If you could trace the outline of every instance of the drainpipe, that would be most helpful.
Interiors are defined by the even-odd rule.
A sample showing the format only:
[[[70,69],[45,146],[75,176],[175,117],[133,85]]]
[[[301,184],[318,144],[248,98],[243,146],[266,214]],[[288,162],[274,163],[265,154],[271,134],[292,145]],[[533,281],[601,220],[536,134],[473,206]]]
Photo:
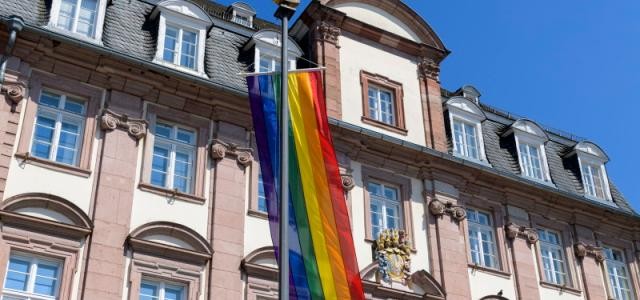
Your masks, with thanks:
[[[12,54],[14,49],[15,44],[18,33],[23,29],[24,25],[24,20],[18,16],[13,15],[8,18],[7,24],[9,32],[9,36],[4,53],[0,58],[0,89],[3,93],[7,90],[3,87],[4,81],[7,61]]]

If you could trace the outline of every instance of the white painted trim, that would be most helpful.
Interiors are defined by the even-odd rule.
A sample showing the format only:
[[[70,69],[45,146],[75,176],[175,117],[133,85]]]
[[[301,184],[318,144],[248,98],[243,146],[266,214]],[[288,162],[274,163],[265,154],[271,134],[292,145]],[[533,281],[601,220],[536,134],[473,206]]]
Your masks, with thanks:
[[[549,185],[553,185],[551,180],[547,157],[546,152],[545,144],[546,140],[542,137],[526,132],[519,130],[514,130],[514,136],[516,144],[516,151],[518,155],[518,159],[521,175],[523,177],[544,184]],[[520,152],[520,143],[532,145],[537,148],[540,154],[541,161],[541,165],[543,176],[543,181],[536,178],[524,175],[525,171],[523,166],[522,155]]]
[[[93,37],[82,34],[75,32],[75,24],[71,31],[61,28],[57,26],[61,5],[61,0],[53,0],[50,10],[50,18],[47,27],[56,31],[87,41],[94,43],[102,44],[102,38],[105,18],[106,8],[108,0],[98,0],[96,13],[96,17],[94,27],[94,32]],[[77,23],[78,16],[76,11],[75,23]]]
[[[599,166],[601,174],[603,181],[603,188],[605,199],[602,199],[595,196],[589,195],[585,188],[584,196],[591,199],[600,201],[604,200],[608,201],[612,201],[612,198],[608,176],[605,165],[606,161],[602,157],[596,156],[592,154],[581,151],[576,151],[577,156],[579,164],[580,174],[580,179],[584,187],[585,184],[584,179],[584,174],[582,174],[584,165],[590,165]]]
[[[451,136],[453,147],[453,152],[454,156],[462,158],[471,161],[480,163],[489,166],[491,166],[486,157],[485,147],[482,128],[482,121],[487,118],[482,114],[480,115],[465,109],[448,101],[447,103],[447,109],[449,113],[449,123],[451,131]],[[475,125],[477,138],[477,142],[479,150],[479,160],[469,157],[458,155],[456,151],[454,120],[458,120],[470,124]],[[467,102],[469,100],[463,99]]]
[[[194,19],[190,17],[182,15],[170,10],[160,8],[160,16],[156,49],[156,53],[153,61],[158,64],[169,67],[197,76],[207,78],[205,71],[205,64],[204,60],[207,34],[207,23],[201,20]],[[183,30],[193,31],[198,33],[196,55],[196,62],[195,69],[187,68],[171,62],[167,62],[163,60],[164,44],[167,24]],[[179,59],[181,51],[181,48],[177,53]]]

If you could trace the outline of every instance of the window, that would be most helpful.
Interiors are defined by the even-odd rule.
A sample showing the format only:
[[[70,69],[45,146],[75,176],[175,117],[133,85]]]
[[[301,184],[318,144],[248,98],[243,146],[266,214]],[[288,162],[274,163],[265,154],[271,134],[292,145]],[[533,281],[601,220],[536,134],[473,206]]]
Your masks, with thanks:
[[[155,125],[155,137],[153,149],[153,154],[151,176],[151,184],[169,189],[174,189],[182,193],[192,193],[193,188],[194,166],[194,160],[196,152],[196,135],[195,131],[177,125],[162,121],[157,121]]]
[[[544,274],[544,280],[547,282],[559,285],[564,285],[568,283],[567,280],[568,276],[565,261],[564,251],[559,234],[553,231],[545,229],[538,229],[539,239],[539,244],[543,270]]]
[[[81,146],[84,126],[86,106],[84,101],[62,94],[44,91],[41,94],[34,127],[30,154],[36,157],[69,165],[77,165],[79,160]]]
[[[251,28],[253,27],[253,19],[256,14],[255,9],[245,3],[239,2],[234,2],[229,8],[232,13],[231,17],[231,21],[240,25]]]
[[[102,33],[102,25],[104,22],[104,12],[106,5],[106,1],[102,0],[52,0],[50,26],[91,39],[100,40]]]
[[[374,85],[370,85],[368,89],[369,116],[373,119],[377,121],[392,125],[396,124],[395,116],[394,97],[391,91]]]
[[[196,69],[196,62],[198,43],[198,33],[180,27],[169,25],[167,25],[165,30],[164,41],[163,60],[170,63],[191,69]]]
[[[476,125],[454,119],[453,122],[454,151],[458,155],[478,160],[480,159],[480,155],[478,139],[478,135]]]
[[[604,179],[601,172],[601,167],[593,164],[583,163],[581,170],[585,193],[589,196],[595,197],[601,199],[605,199],[605,188]]]
[[[265,194],[264,184],[263,182],[262,175],[261,171],[258,171],[258,181],[257,202],[257,207],[258,211],[267,213],[266,212],[268,211],[267,200]]]
[[[61,273],[61,263],[57,261],[34,256],[11,253],[9,261],[3,291],[3,299],[12,300],[16,299],[33,300],[58,299]]]
[[[523,143],[519,143],[519,155],[521,168],[524,176],[525,176],[540,180],[544,180],[542,165],[542,160],[539,148],[531,144]]]
[[[473,264],[481,266],[496,269],[500,267],[497,259],[496,241],[494,229],[492,223],[490,214],[473,209],[467,209],[468,228],[470,251],[472,262]]]
[[[233,22],[248,27],[252,27],[252,22],[251,17],[235,14],[233,18]]]
[[[252,39],[247,44],[244,49],[244,51],[254,51],[254,71],[263,73],[266,72],[278,72],[281,68],[281,62],[280,58],[281,54],[281,34],[273,30],[261,30],[253,35]],[[289,39],[288,60],[288,66],[289,70],[295,70],[297,67],[297,58],[302,56],[303,52],[294,40]]]
[[[402,96],[403,98],[402,85],[383,76],[376,74],[369,73],[365,71],[361,71],[361,80],[363,100],[363,114],[362,121],[367,124],[380,127],[386,130],[404,135],[408,132],[405,128]]]
[[[622,251],[616,249],[605,247],[604,250],[607,272],[612,295],[610,296],[617,300],[627,300],[634,299],[631,288],[630,276],[628,272],[625,259]]]
[[[139,300],[182,300],[186,299],[185,287],[180,285],[170,283],[155,281],[143,280],[141,283]]]
[[[369,182],[367,188],[370,198],[370,213],[371,220],[372,236],[374,239],[378,237],[381,232],[386,229],[402,229],[401,203],[399,199],[399,192],[398,188],[380,183],[374,182]]]

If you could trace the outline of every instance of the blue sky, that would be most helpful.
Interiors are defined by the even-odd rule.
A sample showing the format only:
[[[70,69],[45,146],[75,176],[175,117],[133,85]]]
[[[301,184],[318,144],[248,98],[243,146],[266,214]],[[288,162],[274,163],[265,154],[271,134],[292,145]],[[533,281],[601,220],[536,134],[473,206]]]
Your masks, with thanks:
[[[481,101],[504,110],[533,119],[546,126],[556,128],[589,139],[602,147],[612,160],[606,165],[609,176],[635,208],[640,212],[640,155],[636,154],[640,146],[640,124],[636,119],[640,114],[640,24],[640,0],[595,1],[573,0],[554,1],[550,0],[528,1],[498,0],[460,0],[456,1],[406,0],[405,2],[426,19],[452,53],[442,64],[441,77],[442,86],[452,91],[467,83],[477,87],[482,94]],[[244,0],[256,8],[260,17],[271,19],[276,6],[270,0]],[[218,0],[225,5],[234,1]],[[310,1],[304,0],[301,11]]]

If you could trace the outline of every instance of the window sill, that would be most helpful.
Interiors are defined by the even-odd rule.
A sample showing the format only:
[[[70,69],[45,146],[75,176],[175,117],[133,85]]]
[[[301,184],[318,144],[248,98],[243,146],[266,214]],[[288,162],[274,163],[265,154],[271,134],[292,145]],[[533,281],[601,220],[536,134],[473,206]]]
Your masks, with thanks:
[[[268,220],[268,213],[253,209],[249,209],[247,214],[250,216],[257,218]]]
[[[21,163],[28,163],[32,165],[49,169],[55,171],[67,173],[73,175],[82,177],[87,178],[91,175],[91,170],[69,165],[64,164],[32,156],[28,153],[17,153],[13,156],[21,160]]]
[[[530,181],[550,187],[557,187],[551,181],[543,180],[532,177],[527,176],[523,174],[520,174],[521,177]]]
[[[153,60],[154,63],[167,67],[172,68],[179,71],[203,78],[208,79],[208,76],[203,71],[191,69],[183,66],[168,62],[165,61],[156,57]]]
[[[488,273],[502,277],[506,278],[510,278],[511,277],[511,273],[500,270],[473,264],[468,264],[468,267],[472,269],[474,271],[472,272],[478,271],[485,272],[483,273]]]
[[[92,37],[87,36],[82,34],[70,31],[63,29],[51,24],[49,24],[44,27],[50,31],[71,37],[77,39],[81,40],[88,43],[94,44],[100,46],[104,46],[102,40]]]
[[[458,158],[463,159],[470,162],[488,167],[492,167],[492,166],[487,160],[483,160],[477,159],[472,158],[461,155],[454,152],[453,151],[452,155]]]
[[[540,285],[543,287],[560,291],[561,293],[563,292],[567,292],[572,294],[579,295],[578,296],[582,294],[582,291],[569,286],[565,286],[547,282],[543,281],[540,281]]]
[[[188,202],[199,204],[203,204],[207,200],[203,197],[179,192],[169,189],[155,186],[150,184],[144,183],[140,183],[138,186],[139,189],[143,191],[148,192],[162,196],[168,197],[170,199],[175,199],[183,201]]]
[[[401,135],[406,136],[408,132],[408,130],[404,128],[392,125],[387,124],[371,118],[367,116],[362,116],[361,120],[362,120],[363,123],[367,124],[384,129]]]

